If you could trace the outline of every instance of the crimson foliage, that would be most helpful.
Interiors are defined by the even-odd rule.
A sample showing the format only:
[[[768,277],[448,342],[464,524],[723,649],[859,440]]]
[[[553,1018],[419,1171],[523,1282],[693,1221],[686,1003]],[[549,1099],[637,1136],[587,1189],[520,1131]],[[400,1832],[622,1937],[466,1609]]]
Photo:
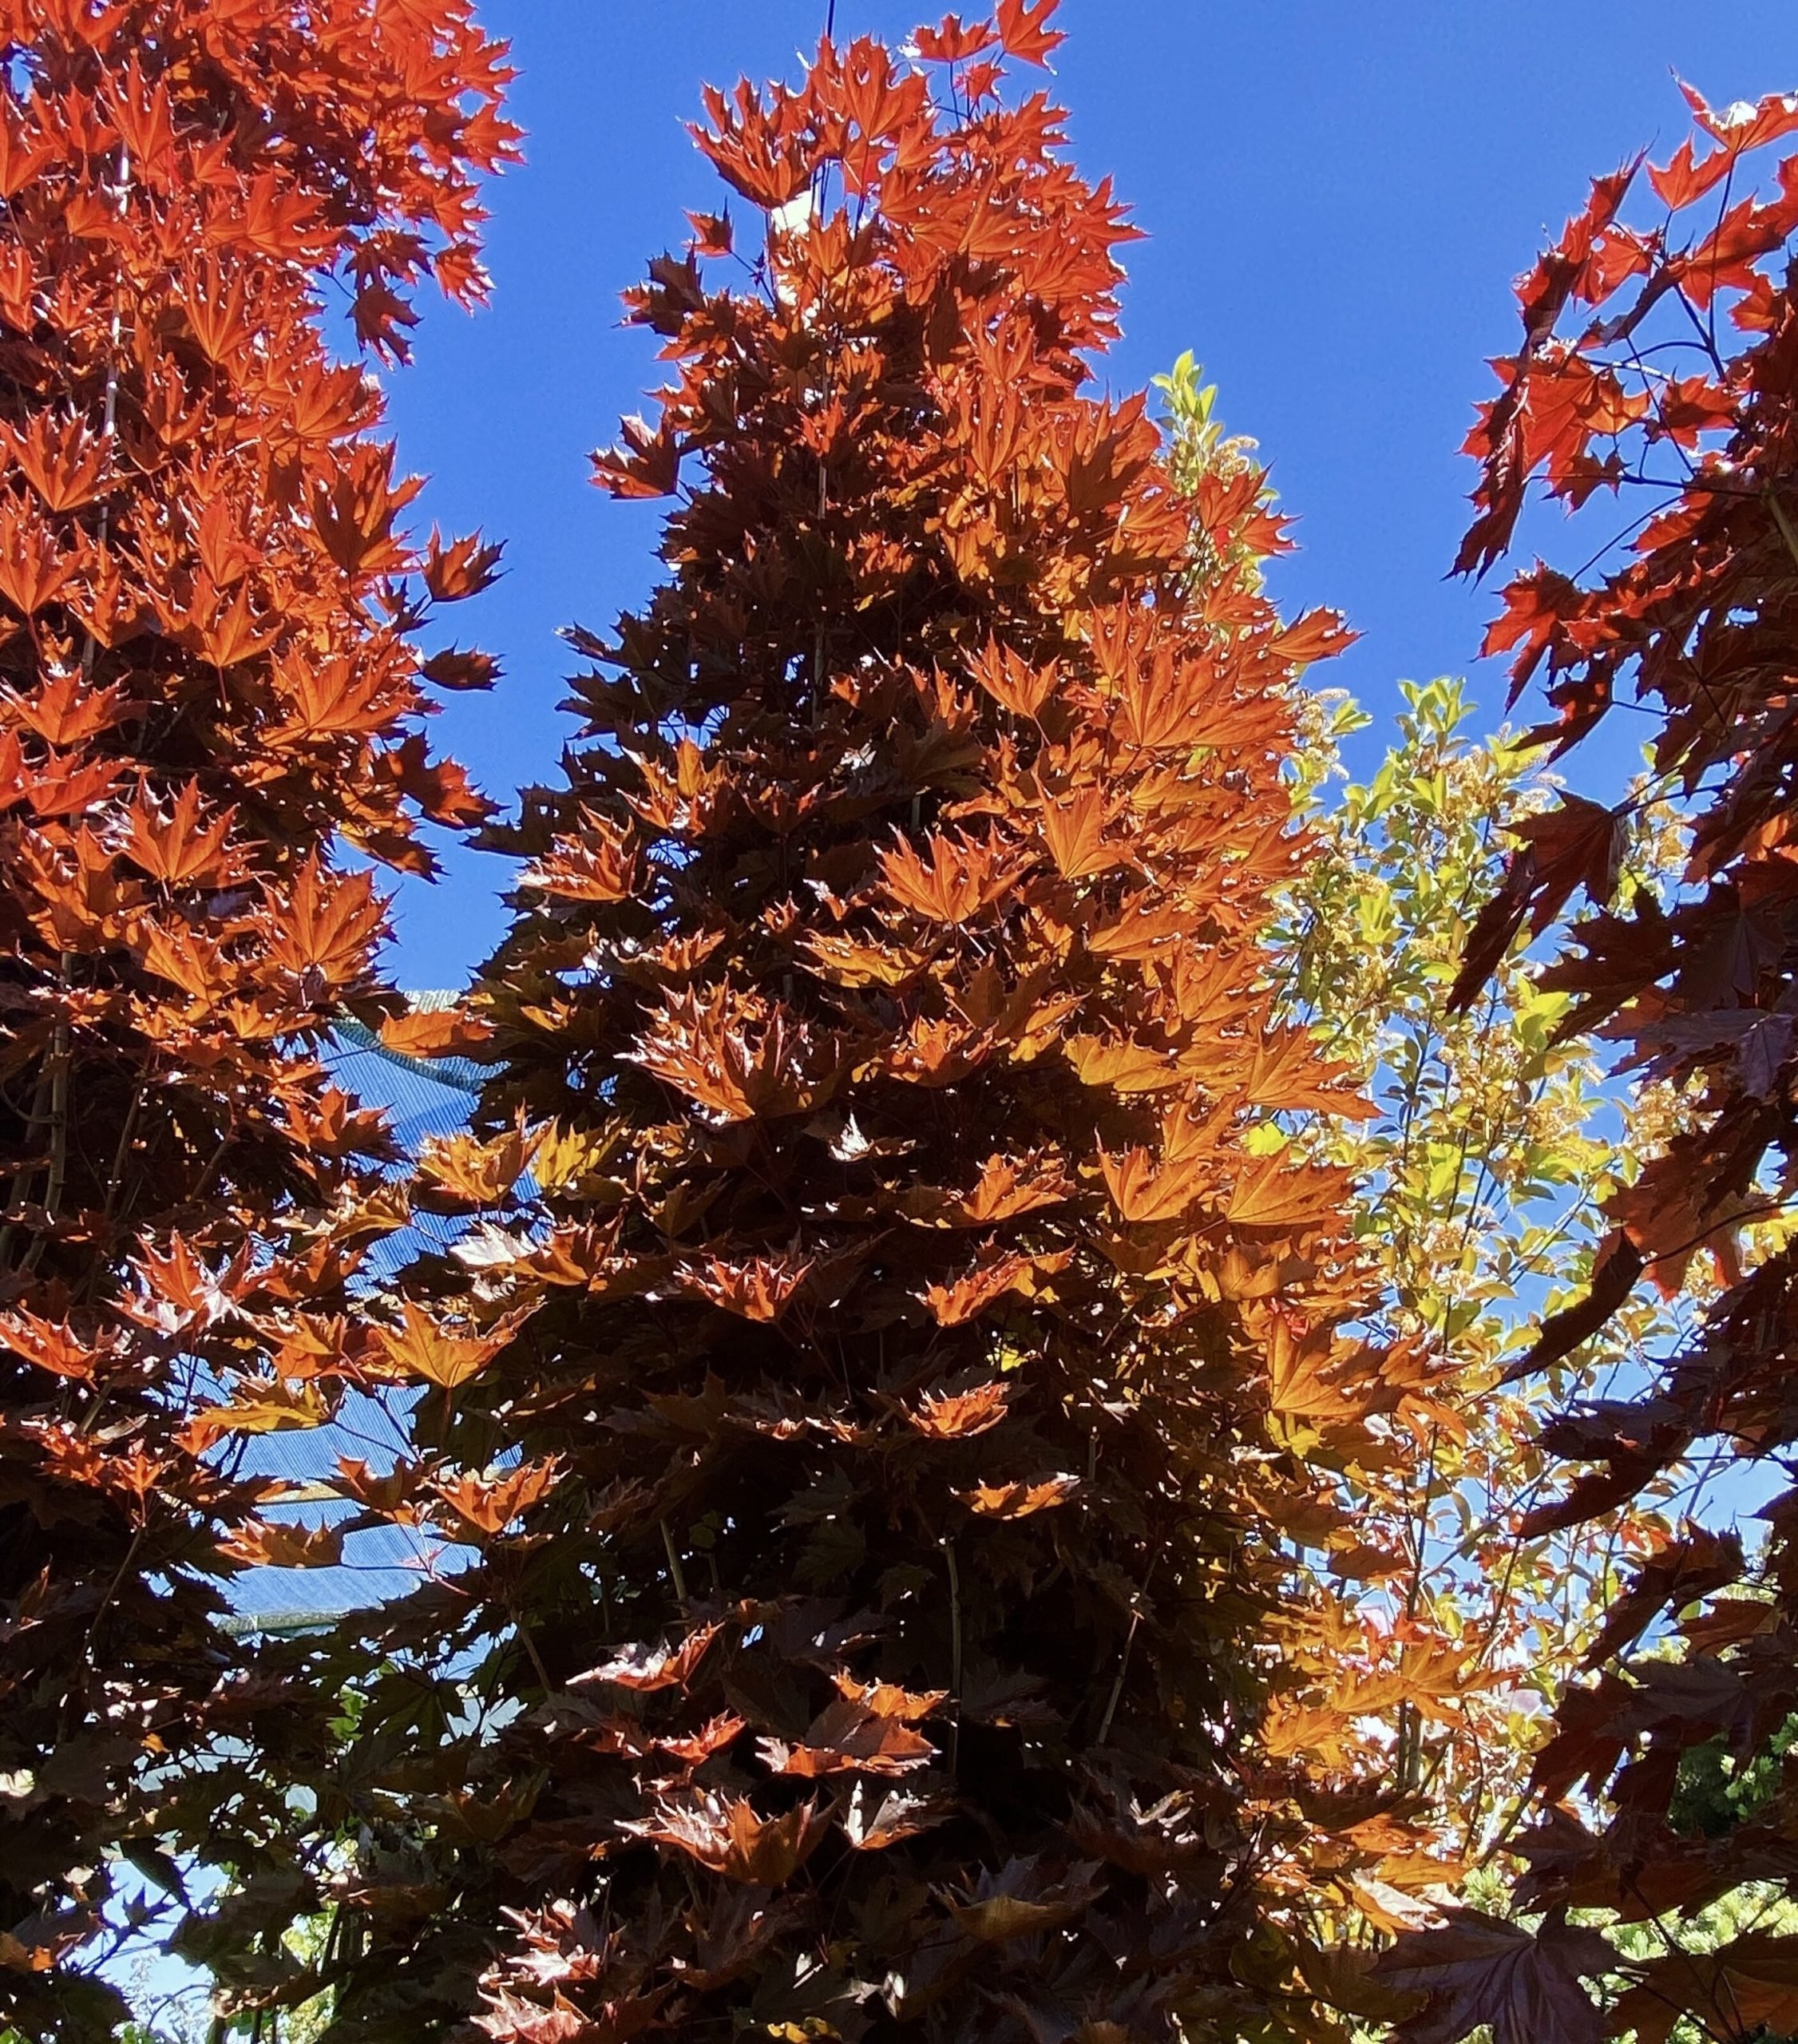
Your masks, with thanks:
[[[1626,689],[1650,710],[1657,787],[1682,799],[1693,833],[1685,886],[1677,901],[1612,902],[1626,809],[1574,796],[1532,825],[1476,933],[1457,993],[1468,1000],[1525,923],[1541,934],[1582,886],[1594,905],[1542,984],[1574,996],[1563,1030],[1590,1029],[1624,1048],[1631,1069],[1681,1090],[1670,1141],[1606,1206],[1614,1228],[1588,1299],[1545,1324],[1526,1369],[1552,1368],[1604,1322],[1645,1275],[1673,1295],[1699,1259],[1718,1292],[1687,1345],[1648,1364],[1642,1392],[1570,1412],[1550,1427],[1547,1444],[1581,1468],[1565,1499],[1527,1519],[1529,1532],[1580,1524],[1665,1479],[1695,1452],[1786,1469],[1798,1435],[1790,1357],[1798,1317],[1798,1266],[1780,1218],[1794,1186],[1793,1013],[1798,998],[1798,880],[1792,798],[1798,748],[1792,698],[1798,582],[1798,156],[1785,155],[1768,191],[1760,153],[1798,132],[1798,101],[1782,96],[1717,113],[1688,90],[1698,133],[1646,179],[1655,201],[1635,225],[1642,160],[1594,183],[1589,204],[1519,287],[1524,338],[1467,443],[1482,471],[1460,566],[1483,571],[1510,549],[1533,479],[1569,509],[1613,492],[1644,511],[1593,572],[1537,564],[1511,580],[1487,650],[1514,652],[1515,691],[1540,677],[1554,715],[1538,735],[1565,753],[1612,718]],[[1535,1768],[1535,1822],[1516,1841],[1529,1868],[1518,1898],[1532,1907],[1602,1906],[1657,1925],[1665,1945],[1602,2019],[1589,2006],[1584,2026],[1660,2042],[1682,2016],[1720,2039],[1798,2021],[1798,1941],[1752,1927],[1725,1940],[1689,1935],[1690,1919],[1747,1880],[1790,1880],[1795,1785],[1779,1758],[1798,1698],[1798,1493],[1772,1505],[1766,1551],[1745,1562],[1741,1543],[1694,1526],[1642,1567],[1602,1631],[1593,1683],[1569,1691]],[[1475,1999],[1431,2034],[1487,2019]]]
[[[447,1263],[420,1270],[391,1351],[430,1385],[412,1464],[361,1499],[470,1542],[478,1563],[398,1610],[347,1767],[363,1844],[339,1890],[367,1934],[338,1972],[339,2034],[374,2037],[458,2010],[485,1965],[481,2026],[494,2039],[768,2034],[1091,2040],[1312,2023],[1313,1912],[1352,1871],[1408,1842],[1402,1811],[1349,1792],[1353,1684],[1306,1690],[1328,1649],[1294,1555],[1339,1526],[1334,1480],[1412,1389],[1409,1359],[1372,1357],[1339,1330],[1363,1285],[1340,1217],[1341,1175],[1281,1155],[1276,1114],[1352,1104],[1305,1036],[1273,1024],[1264,965],[1269,898],[1303,855],[1283,778],[1293,673],[1345,641],[1327,614],[1281,625],[1256,565],[1282,544],[1257,469],[1225,465],[1180,497],[1142,399],[1093,395],[1091,360],[1114,337],[1123,215],[1057,153],[1059,116],[1040,93],[1007,94],[1006,63],[1046,53],[1051,7],[1005,4],[990,21],[919,31],[915,65],[871,40],[823,46],[799,88],[710,94],[700,142],[754,222],[747,287],[715,282],[733,224],[710,213],[629,300],[673,368],[659,412],[597,464],[616,493],[671,495],[663,581],[573,683],[585,739],[498,842],[527,856],[513,927],[478,994],[495,1033],[481,1135],[427,1149],[416,1196],[485,1219]],[[457,1669],[454,1710],[422,1672]],[[429,1827],[382,1821],[410,1795]]]
[[[458,769],[426,752],[414,568],[436,599],[469,593],[487,570],[472,544],[414,557],[394,525],[414,485],[395,479],[374,387],[327,348],[323,279],[346,287],[359,339],[381,355],[402,355],[418,279],[477,298],[476,174],[508,153],[501,57],[458,0],[370,8],[357,0],[7,0],[0,18],[0,2018],[33,2038],[110,2035],[117,1997],[81,1968],[120,1848],[157,1884],[177,1888],[184,1848],[233,1864],[272,1832],[311,1705],[305,1690],[246,1682],[219,1620],[220,1577],[296,1537],[251,1517],[265,1489],[232,1473],[241,1434],[319,1420],[363,1362],[347,1308],[362,1249],[405,1214],[381,1179],[390,1151],[380,1123],[327,1083],[316,1052],[335,1012],[390,1005],[374,968],[384,911],[370,871],[343,869],[340,844],[391,866],[424,868],[418,818],[463,827],[485,813]],[[478,663],[433,662],[439,681],[480,680]]]

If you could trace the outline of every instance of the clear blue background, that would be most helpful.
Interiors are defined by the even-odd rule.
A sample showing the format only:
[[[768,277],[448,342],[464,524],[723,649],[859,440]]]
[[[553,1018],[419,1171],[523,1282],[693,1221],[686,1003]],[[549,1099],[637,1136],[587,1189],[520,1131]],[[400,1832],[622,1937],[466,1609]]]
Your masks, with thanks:
[[[1259,439],[1303,549],[1277,576],[1282,603],[1341,607],[1364,638],[1328,675],[1357,692],[1378,720],[1362,744],[1380,747],[1400,678],[1471,671],[1490,720],[1502,711],[1503,680],[1474,660],[1491,593],[1448,582],[1472,470],[1455,451],[1490,377],[1483,362],[1515,342],[1510,281],[1582,200],[1587,180],[1648,143],[1662,160],[1688,130],[1675,69],[1716,103],[1798,87],[1798,6],[1777,0],[1064,0],[1056,79],[1077,163],[1091,176],[1111,172],[1150,238],[1130,248],[1124,341],[1108,368],[1115,387],[1138,387],[1190,346],[1218,383],[1226,424]],[[453,699],[436,730],[496,799],[552,774],[568,724],[555,712],[567,658],[554,630],[571,619],[605,628],[652,582],[659,507],[614,505],[588,483],[586,458],[657,380],[651,336],[620,326],[618,293],[686,232],[683,208],[715,208],[726,192],[685,133],[703,81],[796,76],[824,23],[822,0],[488,0],[482,18],[513,43],[528,161],[492,189],[493,306],[473,319],[430,306],[410,369],[388,379],[403,461],[431,477],[422,515],[507,541],[507,578],[453,618],[461,636],[501,655],[508,674],[494,695]],[[453,852],[442,884],[406,887],[398,907],[398,978],[412,988],[456,984],[498,937],[506,866],[493,855]],[[869,30],[897,40],[925,13],[876,0],[837,0],[838,38]]]

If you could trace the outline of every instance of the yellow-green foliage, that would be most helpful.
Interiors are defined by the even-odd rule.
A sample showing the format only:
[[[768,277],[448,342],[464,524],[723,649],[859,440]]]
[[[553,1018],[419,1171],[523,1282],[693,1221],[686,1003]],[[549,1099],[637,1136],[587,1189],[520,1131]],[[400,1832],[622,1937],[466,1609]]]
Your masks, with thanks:
[[[1359,1175],[1359,1232],[1381,1278],[1378,1339],[1416,1343],[1455,1382],[1459,1427],[1436,1424],[1387,1472],[1349,1472],[1368,1489],[1369,1587],[1393,1622],[1483,1640],[1493,1686],[1463,1701],[1465,1722],[1448,1730],[1407,1722],[1400,1733],[1401,1774],[1435,1781],[1471,1847],[1504,1820],[1536,1739],[1542,1702],[1578,1662],[1626,1556],[1664,1538],[1658,1499],[1646,1499],[1602,1527],[1523,1541],[1518,1521],[1563,1480],[1536,1444],[1540,1420],[1632,1368],[1631,1358],[1677,1334],[1676,1311],[1645,1293],[1563,1368],[1514,1384],[1507,1380],[1540,1317],[1579,1294],[1590,1266],[1598,1202],[1638,1167],[1643,1137],[1590,1042],[1557,1037],[1568,997],[1539,990],[1528,954],[1514,953],[1470,1013],[1450,1016],[1445,1004],[1474,915],[1498,883],[1510,824],[1548,805],[1554,788],[1535,753],[1505,733],[1476,737],[1463,683],[1401,683],[1405,706],[1385,759],[1366,781],[1343,782],[1342,743],[1370,720],[1339,691],[1311,696],[1295,800],[1316,844],[1291,900],[1276,970],[1289,1012],[1308,1019],[1332,1052],[1366,1075],[1382,1112],[1371,1122],[1317,1119],[1293,1139]],[[1629,849],[1625,883],[1662,889],[1677,871],[1679,839],[1664,810],[1645,805]]]

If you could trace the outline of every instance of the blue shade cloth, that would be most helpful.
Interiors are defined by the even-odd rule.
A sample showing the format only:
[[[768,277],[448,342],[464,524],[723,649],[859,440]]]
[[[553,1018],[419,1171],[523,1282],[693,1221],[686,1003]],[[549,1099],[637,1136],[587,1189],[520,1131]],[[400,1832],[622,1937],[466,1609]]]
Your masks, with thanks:
[[[426,1570],[450,1573],[465,1563],[469,1551],[446,1546],[414,1528],[384,1524],[347,1535],[341,1564],[319,1568],[254,1567],[235,1579],[228,1590],[236,1629],[261,1632],[300,1630],[380,1603],[417,1587]],[[465,1127],[483,1076],[481,1067],[465,1059],[426,1060],[392,1052],[361,1024],[346,1021],[325,1054],[335,1082],[368,1106],[385,1110],[396,1143],[410,1159],[427,1139],[452,1135]],[[333,1423],[317,1428],[283,1430],[244,1439],[236,1464],[240,1473],[304,1488],[332,1479],[340,1457],[365,1462],[377,1476],[390,1470],[407,1450],[407,1413],[420,1393],[397,1384],[375,1394],[351,1392]],[[378,1288],[422,1252],[448,1250],[467,1224],[455,1218],[419,1213],[407,1228],[374,1246],[362,1269],[365,1285]],[[271,1521],[318,1526],[354,1517],[354,1508],[336,1501],[314,1499],[267,1508]],[[438,1010],[453,1004],[452,994],[426,992],[407,996],[414,1010]]]

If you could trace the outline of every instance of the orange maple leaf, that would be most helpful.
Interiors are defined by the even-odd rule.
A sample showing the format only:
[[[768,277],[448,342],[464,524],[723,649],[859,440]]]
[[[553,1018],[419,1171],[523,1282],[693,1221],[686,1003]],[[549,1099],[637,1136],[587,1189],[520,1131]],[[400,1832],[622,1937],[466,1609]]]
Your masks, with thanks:
[[[972,1488],[955,1490],[952,1494],[971,1510],[980,1516],[1012,1519],[1028,1516],[1066,1503],[1080,1487],[1081,1478],[1072,1474],[1055,1474],[1043,1479],[975,1486]]]
[[[515,1319],[498,1324],[489,1332],[473,1331],[442,1321],[409,1299],[402,1304],[402,1325],[399,1330],[378,1329],[377,1339],[392,1369],[403,1378],[421,1378],[446,1391],[453,1389],[480,1373],[508,1345],[518,1324]]]
[[[675,1848],[727,1880],[756,1887],[778,1888],[787,1882],[830,1830],[830,1817],[812,1801],[801,1803],[778,1817],[761,1818],[748,1799],[707,1792],[685,1802],[663,1801],[651,1818],[626,1823],[622,1828],[655,1843]]]

